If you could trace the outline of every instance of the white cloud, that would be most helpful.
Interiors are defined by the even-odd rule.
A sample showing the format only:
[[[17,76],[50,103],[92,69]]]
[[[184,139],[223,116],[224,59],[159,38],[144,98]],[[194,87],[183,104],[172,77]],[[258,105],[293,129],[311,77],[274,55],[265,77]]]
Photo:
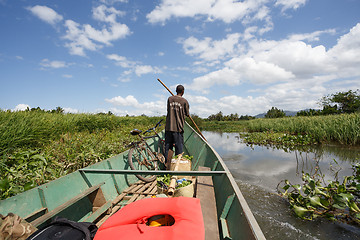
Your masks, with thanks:
[[[65,78],[70,78],[68,79],[73,78],[73,76],[69,74],[63,74],[62,76]]]
[[[226,67],[222,69],[217,71],[214,71],[203,76],[198,77],[193,80],[193,83],[188,86],[191,90],[196,90],[201,91],[206,94],[208,88],[212,87],[213,85],[218,84],[220,85],[225,84],[231,86],[239,85],[241,79],[234,69],[231,69]]]
[[[150,23],[164,23],[172,18],[188,17],[192,17],[192,18],[201,16],[206,17],[208,21],[219,20],[229,23],[240,20],[255,14],[256,15],[259,10],[264,11],[261,7],[270,0],[260,0],[256,1],[252,0],[239,1],[227,0],[199,0],[195,1],[189,0],[163,0],[155,9],[148,14],[147,18]]]
[[[271,105],[270,101],[264,96],[254,97],[250,96],[246,97],[242,97],[234,95],[223,97],[216,99],[209,99],[205,97],[201,96],[186,95],[185,98],[189,101],[190,107],[190,113],[195,113],[201,117],[205,118],[212,114],[218,113],[220,110],[224,115],[228,115],[232,113],[237,113],[240,115],[255,115],[259,113],[264,111],[264,109],[270,109]]]
[[[78,111],[80,110],[76,109],[65,107],[64,109],[63,107],[64,113],[75,113],[73,114],[78,113],[80,112]]]
[[[119,23],[116,20],[117,17],[124,15],[124,12],[117,10],[112,7],[108,7],[101,5],[93,9],[93,19],[106,23],[103,28],[99,30],[92,27],[91,25],[87,24],[80,25],[80,24],[74,21],[70,20],[65,20],[66,33],[64,37],[68,42],[64,45],[70,49],[70,53],[74,55],[84,56],[86,55],[84,50],[88,50],[93,51],[100,49],[105,45],[107,46],[111,46],[113,41],[124,38],[131,34],[130,30],[127,25]]]
[[[239,55],[224,63],[223,67],[220,69],[194,79],[192,84],[188,85],[192,89],[202,91],[203,93],[207,92],[209,88],[217,84],[222,85],[236,86],[246,82],[257,84],[268,84],[272,83],[297,81],[328,72],[332,73],[337,70],[336,64],[333,57],[326,51],[325,47],[321,45],[317,46],[308,45],[302,40],[317,41],[322,34],[334,34],[334,30],[317,31],[312,33],[292,35],[285,39],[277,41],[263,40],[258,40],[251,33],[257,30],[254,28],[247,28],[243,37],[247,40],[246,44],[248,44],[247,52],[243,49],[236,52],[232,55]],[[356,41],[346,48],[351,49],[346,56],[352,55],[356,59]],[[198,48],[198,52],[202,54],[209,50],[210,40]],[[354,27],[350,34],[350,39],[356,39],[358,29]],[[346,45],[346,43],[354,40],[344,40],[341,45]],[[337,53],[338,58],[341,57],[341,53]],[[346,52],[343,48],[340,52],[344,53]],[[239,42],[239,46],[245,43]],[[341,40],[347,38],[344,36]],[[340,39],[338,43],[342,43]]]
[[[124,72],[124,75],[128,75],[132,73],[133,71],[138,76],[151,73],[162,73],[162,71],[160,68],[151,66],[149,65],[141,65],[138,63],[137,62],[128,60],[126,57],[115,54],[111,54],[107,55],[107,57],[108,59],[113,60],[116,62],[115,64],[124,68],[130,68],[130,70]]]
[[[241,80],[248,81],[257,84],[264,84],[283,81],[292,79],[295,76],[290,72],[281,67],[271,62],[263,61],[257,61],[253,58],[249,57],[241,57],[239,58],[234,58],[226,63],[225,64],[227,67],[234,70]]]
[[[316,31],[311,33],[301,34],[294,34],[290,35],[289,40],[292,41],[308,41],[312,42],[314,41],[318,41],[320,40],[320,36],[324,34],[334,34],[336,33],[335,29],[327,29],[329,30],[320,31]]]
[[[69,66],[70,64],[67,63],[63,61],[51,61],[48,59],[43,59],[40,63],[41,66],[45,68],[64,68]]]
[[[140,103],[138,101],[134,96],[130,95],[129,94],[126,98],[119,96],[109,99],[105,99],[105,101],[110,103],[117,107],[111,108],[112,112],[119,115],[127,115],[125,114],[134,115],[140,115],[144,114],[148,116],[153,116],[157,115],[157,116],[166,114],[166,101],[162,99],[161,100],[148,102]]]
[[[128,96],[124,98],[120,96],[114,97],[110,99],[105,99],[105,101],[106,101],[113,104],[117,106],[127,106],[138,107],[139,105],[139,104],[136,98],[132,95],[128,95]]]
[[[94,51],[100,48],[101,48],[101,46],[96,44],[92,41],[89,38],[86,34],[84,30],[80,29],[80,24],[77,23],[71,20],[66,20],[65,23],[65,27],[67,28],[65,37],[63,38],[70,41],[65,44],[65,46],[69,48],[70,52],[70,54],[82,56],[86,56],[85,55],[84,49]]]
[[[210,61],[219,59],[224,57],[234,52],[234,50],[239,41],[240,35],[238,32],[233,34],[228,34],[225,39],[219,40],[213,40],[208,37],[202,40],[198,40],[198,39],[194,37],[190,37],[180,42],[183,44],[183,48],[186,54],[190,55],[195,56],[206,61]]]
[[[52,25],[53,25],[63,20],[63,19],[62,15],[58,14],[57,12],[50,8],[45,6],[36,5],[36,6],[26,8],[33,14],[42,20]]]
[[[93,14],[93,18],[100,21],[112,23],[113,24],[117,24],[116,19],[118,15],[120,17],[125,15],[125,12],[118,10],[117,10],[113,7],[106,7],[104,4],[92,9]]]
[[[138,76],[145,75],[143,74],[156,73],[162,73],[161,69],[160,69],[157,67],[153,67],[149,65],[139,65],[135,67],[135,74]]]
[[[135,66],[136,64],[136,62],[135,61],[131,61],[126,58],[126,57],[115,54],[110,54],[106,56],[108,59],[116,61],[116,65],[120,66],[124,68],[131,68]]]
[[[19,104],[12,110],[15,111],[23,111],[27,109],[28,107],[30,110],[30,106],[27,104]]]
[[[351,29],[348,33],[340,37],[336,45],[328,51],[329,56],[332,57],[338,67],[338,70],[343,72],[344,70],[349,72],[351,75],[355,75],[360,76],[360,71],[359,67],[360,63],[360,23],[359,23]]]
[[[120,76],[122,77],[118,77],[117,80],[121,82],[125,82],[123,83],[128,82],[132,81],[131,80],[130,78],[124,77]]]
[[[109,5],[114,5],[112,4],[119,2],[126,3],[129,1],[127,0],[100,0],[101,3]]]
[[[234,86],[239,85],[245,82],[251,82],[257,84],[265,84],[292,79],[294,76],[292,73],[272,63],[263,61],[257,61],[252,58],[248,57],[242,57],[238,58],[234,58],[226,63],[224,68],[207,74],[203,76],[195,78],[193,82],[189,87],[193,90],[196,90],[204,92],[209,88],[216,84],[219,85],[223,85]]]
[[[257,39],[251,33],[257,29],[248,29],[249,35],[244,34],[248,48],[244,51],[239,51],[238,55],[223,63],[221,69],[215,70],[202,76],[194,78],[192,83],[186,86],[189,90],[196,90],[207,95],[217,85],[237,86],[245,83],[260,84],[266,85],[260,89],[250,89],[244,84],[246,91],[255,93],[258,97],[254,98],[234,96],[224,97],[218,100],[212,100],[208,103],[199,104],[193,99],[192,109],[203,116],[216,113],[220,110],[227,114],[237,112],[241,114],[254,114],[265,112],[273,106],[286,110],[299,110],[309,108],[319,108],[318,102],[321,97],[332,92],[359,88],[360,84],[360,34],[360,22],[349,31],[339,38],[336,45],[327,50],[324,46],[306,43],[306,41],[316,42],[325,34],[334,34],[336,30],[332,29],[310,33],[292,35],[285,39],[274,41]],[[347,85],[340,90],[337,80],[341,78],[342,86]],[[243,91],[239,94],[247,95]]]
[[[295,10],[302,6],[306,4],[307,0],[277,0],[275,4],[275,6],[279,6],[283,8],[282,9],[283,12],[287,10],[288,9],[293,9]]]

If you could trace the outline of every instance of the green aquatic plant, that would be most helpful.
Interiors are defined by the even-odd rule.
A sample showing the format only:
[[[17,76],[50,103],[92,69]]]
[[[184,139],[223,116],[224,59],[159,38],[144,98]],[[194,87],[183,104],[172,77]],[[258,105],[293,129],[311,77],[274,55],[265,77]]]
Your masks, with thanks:
[[[305,173],[302,174],[302,184],[293,184],[286,180],[281,181],[278,185],[277,188],[279,195],[287,199],[296,216],[307,220],[311,220],[319,217],[323,217],[332,220],[355,224],[360,224],[360,163],[352,165],[353,175],[344,177],[342,183],[337,180],[329,182],[325,184],[324,180],[324,176],[317,171],[312,175]]]
[[[296,134],[292,134],[277,132],[265,131],[267,132],[265,132],[240,133],[240,137],[242,138],[244,142],[251,145],[251,144],[266,145],[280,145],[288,147],[296,146],[300,146],[311,145],[317,144],[317,141],[309,135]]]

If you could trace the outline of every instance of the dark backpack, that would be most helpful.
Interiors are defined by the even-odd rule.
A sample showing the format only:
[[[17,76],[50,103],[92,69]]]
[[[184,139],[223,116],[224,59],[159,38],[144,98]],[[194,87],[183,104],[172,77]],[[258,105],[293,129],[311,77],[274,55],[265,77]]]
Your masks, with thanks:
[[[43,228],[36,231],[29,237],[25,240],[63,240],[67,239],[76,240],[92,240],[94,237],[98,228],[94,223],[84,222],[77,222],[66,219],[67,218],[56,217],[53,222]]]

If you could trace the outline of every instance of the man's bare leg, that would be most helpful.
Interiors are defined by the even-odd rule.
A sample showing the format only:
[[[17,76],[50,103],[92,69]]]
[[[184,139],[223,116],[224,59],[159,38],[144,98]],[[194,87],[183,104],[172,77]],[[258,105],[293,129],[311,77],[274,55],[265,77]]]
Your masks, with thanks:
[[[167,158],[167,162],[166,169],[169,170],[170,170],[172,157],[173,157],[174,151],[170,149],[169,149]]]

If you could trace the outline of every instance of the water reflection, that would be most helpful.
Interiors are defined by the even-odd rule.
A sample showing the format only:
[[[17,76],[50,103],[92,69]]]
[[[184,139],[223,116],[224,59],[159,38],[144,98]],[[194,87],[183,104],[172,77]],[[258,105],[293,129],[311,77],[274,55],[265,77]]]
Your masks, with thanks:
[[[332,223],[327,220],[321,219],[311,222],[305,221],[295,217],[285,200],[276,195],[276,187],[279,182],[284,179],[288,179],[292,184],[301,183],[301,172],[307,172],[314,173],[315,167],[319,167],[322,174],[325,174],[325,180],[334,180],[334,173],[339,170],[338,175],[340,181],[344,175],[352,175],[351,164],[359,160],[360,156],[360,148],[348,148],[336,146],[318,146],[314,148],[305,148],[289,151],[286,149],[278,149],[269,147],[257,146],[250,147],[243,143],[237,133],[229,133],[203,132],[204,136],[220,155],[232,173],[246,199],[259,223],[267,239],[360,239],[360,232],[359,228],[337,223]],[[335,171],[331,169],[331,165],[335,167]],[[338,164],[334,163],[334,159]]]

